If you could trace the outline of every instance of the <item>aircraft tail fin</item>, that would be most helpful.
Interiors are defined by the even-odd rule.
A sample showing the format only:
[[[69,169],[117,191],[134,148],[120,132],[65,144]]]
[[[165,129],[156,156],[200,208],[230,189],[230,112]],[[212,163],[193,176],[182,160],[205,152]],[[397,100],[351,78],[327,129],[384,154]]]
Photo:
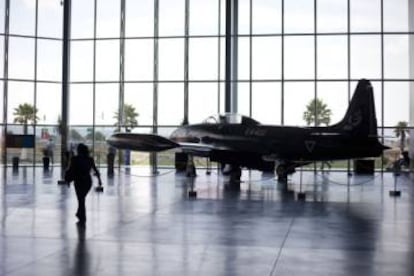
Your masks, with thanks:
[[[377,137],[377,122],[375,108],[373,88],[369,80],[361,79],[358,83],[345,115],[341,121],[330,127],[337,131],[344,131],[349,133],[354,136],[361,137]]]

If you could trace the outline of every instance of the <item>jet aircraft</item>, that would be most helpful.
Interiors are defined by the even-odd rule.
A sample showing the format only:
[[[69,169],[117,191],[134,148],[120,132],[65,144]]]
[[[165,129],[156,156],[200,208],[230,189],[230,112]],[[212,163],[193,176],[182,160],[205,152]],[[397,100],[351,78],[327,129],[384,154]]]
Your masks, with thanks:
[[[286,180],[288,174],[294,172],[296,167],[318,161],[339,160],[380,156],[386,147],[379,142],[377,134],[377,123],[375,110],[373,89],[369,80],[361,79],[358,83],[345,115],[340,122],[326,127],[304,127],[263,125],[251,118],[235,114],[227,114],[210,117],[202,123],[182,126],[178,128],[167,138],[154,134],[122,133],[115,133],[106,141],[112,146],[119,149],[126,149],[149,152],[157,152],[177,148],[192,156],[201,156],[229,167],[230,183],[240,183],[241,168],[255,169],[265,171],[276,168],[276,172],[279,178]]]

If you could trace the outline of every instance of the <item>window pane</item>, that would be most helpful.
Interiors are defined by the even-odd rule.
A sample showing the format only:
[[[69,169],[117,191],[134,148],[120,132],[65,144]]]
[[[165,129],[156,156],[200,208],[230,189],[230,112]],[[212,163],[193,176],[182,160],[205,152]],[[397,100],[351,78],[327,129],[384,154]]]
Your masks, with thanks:
[[[93,125],[93,89],[92,85],[88,84],[71,84],[70,87],[69,112],[69,121],[70,125]]]
[[[119,107],[119,84],[96,84],[95,107],[95,125],[113,125],[117,122],[115,114]]]
[[[97,37],[120,37],[120,0],[98,0],[97,3]]]
[[[11,0],[10,3],[10,15],[9,30],[10,34],[14,34],[27,35],[33,36],[35,33],[35,21],[36,1],[16,0]]]
[[[97,41],[96,46],[96,81],[114,81],[119,80],[119,70],[120,66],[119,61],[120,52],[119,47],[119,40],[107,40],[103,41]]]
[[[280,37],[254,37],[253,42],[252,63],[253,79],[281,79],[281,41]]]
[[[96,127],[95,129],[94,152],[95,160],[97,167],[103,166],[106,167],[107,163],[108,145],[105,140],[116,131],[116,127]],[[118,164],[118,154],[115,154],[115,159],[114,164]]]
[[[158,105],[158,125],[179,125],[183,122],[184,116],[184,88],[183,84],[179,83],[163,83],[159,84]]]
[[[9,74],[9,78],[24,79],[34,79],[34,39],[23,38],[13,37],[9,37],[9,66],[8,70]]]
[[[3,78],[4,74],[4,37],[2,36],[0,36],[0,77]]]
[[[286,37],[285,40],[285,79],[314,79],[314,37]]]
[[[314,82],[286,82],[284,88],[284,113],[284,125],[302,126],[306,126],[306,122],[303,117],[303,115],[306,110],[307,105],[313,100],[315,95],[315,91]]]
[[[39,0],[38,3],[38,35],[41,36],[58,38],[62,38],[63,14],[63,6],[60,1],[46,0]]]
[[[94,0],[72,0],[71,9],[72,9],[71,14],[71,34],[72,38],[93,38],[94,34]]]
[[[184,35],[185,4],[185,0],[159,0],[159,36],[165,36]]]
[[[4,101],[4,82],[2,81],[0,81],[0,124],[3,124],[4,114],[3,103],[4,105],[3,99]],[[0,151],[2,147],[3,146],[0,146]]]
[[[250,111],[250,84],[248,83],[238,83],[237,92],[237,113],[248,116],[251,116]]]
[[[21,104],[27,103],[28,104],[34,106],[33,102],[34,100],[34,87],[33,83],[27,82],[20,82],[8,81],[8,102],[7,123],[14,123],[15,114],[15,109]],[[19,133],[23,134],[23,126]]]
[[[163,39],[159,41],[159,80],[184,80],[184,39]]]
[[[348,82],[318,82],[317,91],[317,98],[321,100],[325,104],[327,105],[327,108],[331,110],[330,122],[329,125],[334,124],[340,121],[345,115],[348,105],[349,101],[348,96]]]
[[[238,65],[237,72],[239,81],[240,80],[248,80],[250,77],[250,42],[248,37],[239,37],[238,40]]]
[[[217,79],[218,61],[218,57],[217,38],[194,38],[189,40],[189,78],[193,80],[212,80]]]
[[[71,44],[70,71],[70,75],[71,81],[93,81],[93,45],[92,41],[72,41]]]
[[[348,0],[317,0],[317,26],[318,32],[347,32],[347,18]]]
[[[384,35],[384,78],[409,78],[409,58],[410,54],[409,49],[409,37],[404,35]]]
[[[3,123],[4,118],[3,113],[4,109],[3,108],[3,98],[4,100],[3,93],[3,81],[0,81],[0,129],[0,142],[2,146],[0,146],[0,156],[3,156],[3,138]],[[3,158],[0,158],[0,164],[3,164]]]
[[[154,41],[149,39],[142,39],[138,40],[125,40],[125,80],[153,80],[153,74],[154,56],[153,52],[154,46]]]
[[[338,78],[346,79],[348,75],[348,65],[347,36],[318,36],[317,51],[317,56],[318,62],[317,66],[318,74],[318,78],[322,78],[326,79],[329,78],[333,79]]]
[[[207,1],[203,0],[191,0],[190,3],[190,26],[189,24],[190,35],[209,35],[218,34],[218,0],[211,0]]]
[[[125,33],[127,37],[146,36],[154,36],[154,1],[150,0],[143,0],[139,1],[133,0],[126,0],[126,11]]]
[[[45,40],[39,39],[38,42],[38,47],[37,70],[37,78],[41,80],[61,81],[62,77],[62,41]]]
[[[259,83],[253,83],[252,110],[252,117],[260,122],[264,124],[281,124],[281,90],[280,83],[271,83],[261,82]]]
[[[43,164],[43,155],[44,157],[43,151],[49,144],[53,144],[52,149],[51,156],[52,160],[50,160],[50,166],[53,166],[61,162],[61,139],[57,130],[57,126],[47,125],[48,126],[42,125],[38,125],[36,128],[36,145],[35,143],[36,164],[39,165]]]
[[[388,32],[389,31],[407,32],[409,29],[409,22],[408,18],[409,12],[409,6],[408,2],[412,0],[384,0],[384,31]]]
[[[253,1],[253,33],[256,34],[271,33],[269,34],[281,33],[281,22],[282,24],[281,15],[281,0],[261,0],[257,1]]]
[[[84,143],[89,147],[90,151],[92,146],[92,141],[86,139],[88,135],[92,130],[92,126],[85,126],[81,127],[77,126],[70,126],[69,129],[69,138],[68,136],[69,144],[69,148],[71,151],[76,153],[76,149],[78,144],[80,143]]]
[[[381,82],[377,81],[372,81],[371,83],[373,87],[374,95],[374,102],[376,111],[377,123],[379,127],[383,126],[382,121],[383,117],[382,96],[382,91]],[[354,86],[352,86],[355,91],[356,88],[356,84],[357,86],[356,82]],[[354,91],[351,92],[354,93]]]
[[[36,96],[37,103],[36,103],[38,110],[39,124],[53,124],[58,125],[58,119],[61,114],[61,108],[62,104],[61,99],[62,89],[60,84],[37,83],[37,98]]]
[[[4,33],[5,32],[4,27],[4,22],[5,18],[4,20],[5,12],[5,1],[1,1],[0,4],[0,34]]]
[[[389,127],[393,127],[397,126],[398,122],[405,121],[408,125],[409,120],[410,106],[410,101],[409,82],[384,82],[384,126]]]
[[[356,79],[365,78],[369,79],[381,77],[381,43],[380,36],[358,36],[354,35],[356,36],[351,36],[351,78]]]
[[[366,0],[362,1],[358,0],[351,0],[350,7],[351,5],[351,17],[350,21],[351,25],[351,32],[379,32],[381,29],[381,0]]]
[[[284,3],[285,7],[284,8],[285,14],[284,18],[285,24],[285,33],[310,33],[314,32],[314,0],[298,0],[296,1],[285,1]]]
[[[208,117],[214,114],[218,114],[217,105],[218,101],[217,84],[215,83],[190,83],[189,88],[189,123],[199,123]]]
[[[138,123],[140,126],[145,125],[153,125],[153,83],[137,83],[139,84],[131,83],[126,83],[124,89],[124,102],[133,105],[139,114],[138,119]]]
[[[250,32],[250,0],[239,0],[238,3],[238,33],[241,34],[249,34]],[[225,3],[227,1],[220,1]]]

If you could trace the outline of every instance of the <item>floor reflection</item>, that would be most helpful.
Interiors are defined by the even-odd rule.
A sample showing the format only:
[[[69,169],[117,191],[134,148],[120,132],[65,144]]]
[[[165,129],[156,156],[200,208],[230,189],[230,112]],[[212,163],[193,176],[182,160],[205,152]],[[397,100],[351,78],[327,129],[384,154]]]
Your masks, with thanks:
[[[403,196],[391,199],[388,193],[393,187],[393,176],[385,173],[367,177],[334,172],[326,173],[303,172],[302,189],[306,194],[306,200],[298,201],[297,194],[300,190],[300,174],[293,175],[287,183],[278,183],[274,176],[244,170],[239,191],[225,189],[225,179],[213,170],[209,176],[199,169],[197,177],[192,179],[179,174],[161,173],[156,177],[131,169],[129,173],[116,171],[114,177],[106,180],[106,171],[102,169],[105,186],[103,194],[91,191],[87,199],[88,220],[85,228],[76,224],[75,212],[77,204],[73,188],[56,184],[60,177],[58,169],[45,174],[40,168],[34,171],[21,169],[15,176],[10,168],[4,173],[1,187],[0,274],[15,275],[233,275],[413,275],[414,266],[411,261],[414,254],[414,176],[399,176],[398,184]],[[190,200],[188,192],[193,184],[198,196]]]
[[[88,250],[87,242],[86,237],[86,226],[80,223],[77,223],[77,229],[78,239],[75,251],[73,260],[74,260],[73,270],[73,274],[71,275],[92,275],[90,270],[91,256]]]

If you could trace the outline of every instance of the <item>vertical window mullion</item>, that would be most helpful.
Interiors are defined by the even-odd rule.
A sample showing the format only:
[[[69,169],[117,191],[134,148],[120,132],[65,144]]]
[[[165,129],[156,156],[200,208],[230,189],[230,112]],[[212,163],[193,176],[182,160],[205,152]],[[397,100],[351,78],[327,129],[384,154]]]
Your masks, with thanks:
[[[35,28],[34,49],[34,89],[33,102],[34,112],[37,108],[37,83],[38,85],[37,78],[37,68],[38,48],[38,7],[39,5],[38,0],[36,0],[35,5],[35,23],[34,28]],[[32,163],[34,168],[36,161],[36,148],[34,145],[33,150],[33,159]],[[34,117],[33,132],[36,138],[36,129],[37,123],[36,119]],[[35,117],[37,116],[36,112],[35,111]]]
[[[223,0],[218,0],[218,45],[217,44],[218,49],[217,53],[218,57],[218,63],[217,80],[217,84],[218,88],[217,92],[218,94],[217,99],[218,97],[217,109],[217,113],[220,113],[221,99],[221,1]]]
[[[316,101],[318,96],[317,91],[318,86],[317,85],[317,60],[318,62],[317,55],[317,0],[314,0],[314,48],[314,101],[314,110],[315,126],[318,126],[318,119],[319,121],[317,110],[317,101]]]
[[[153,80],[154,85],[153,88],[153,120],[152,133],[157,135],[158,129],[158,89],[159,57],[159,0],[154,0],[154,46],[153,53],[154,57]],[[150,164],[152,168],[152,172],[155,174],[157,171],[157,157],[156,153],[150,153]]]
[[[252,47],[253,47],[252,39],[252,35],[253,27],[252,29],[253,21],[253,9],[252,0],[250,0],[249,3],[250,8],[249,19],[249,115],[251,118],[252,114],[253,97],[252,86],[252,72],[253,68],[252,67],[253,51]]]
[[[284,54],[284,40],[285,36],[284,31],[284,0],[281,0],[281,125],[284,125],[284,97],[285,99],[284,90],[285,86],[284,73],[284,59],[285,55]]]
[[[7,131],[7,127],[8,97],[8,57],[9,35],[9,24],[10,4],[10,0],[5,0],[5,9],[4,42],[4,46],[3,75],[4,80],[3,87],[3,135],[6,135]],[[7,163],[7,156],[6,143],[4,138],[3,142],[0,146],[2,147],[2,160],[4,165],[8,164]]]
[[[185,0],[185,23],[184,29],[185,33],[184,52],[184,119],[183,124],[188,124],[189,106],[189,8],[190,2],[189,0]]]
[[[95,0],[94,3],[94,16],[93,45],[93,64],[92,68],[93,72],[92,87],[92,136],[92,153],[95,154],[94,142],[95,124],[96,97],[96,46],[97,26],[97,0]]]
[[[351,75],[351,37],[350,33],[351,23],[351,14],[350,16],[351,10],[351,0],[347,0],[347,56],[347,69],[348,97],[348,107],[350,102],[351,96],[351,79],[350,81]],[[350,175],[351,171],[351,160],[347,159],[347,167],[348,175]]]
[[[381,137],[381,141],[383,145],[384,143],[384,91],[384,42],[384,0],[381,0],[381,14],[380,18],[381,22]],[[384,158],[381,158],[381,172],[385,171],[384,170]]]

